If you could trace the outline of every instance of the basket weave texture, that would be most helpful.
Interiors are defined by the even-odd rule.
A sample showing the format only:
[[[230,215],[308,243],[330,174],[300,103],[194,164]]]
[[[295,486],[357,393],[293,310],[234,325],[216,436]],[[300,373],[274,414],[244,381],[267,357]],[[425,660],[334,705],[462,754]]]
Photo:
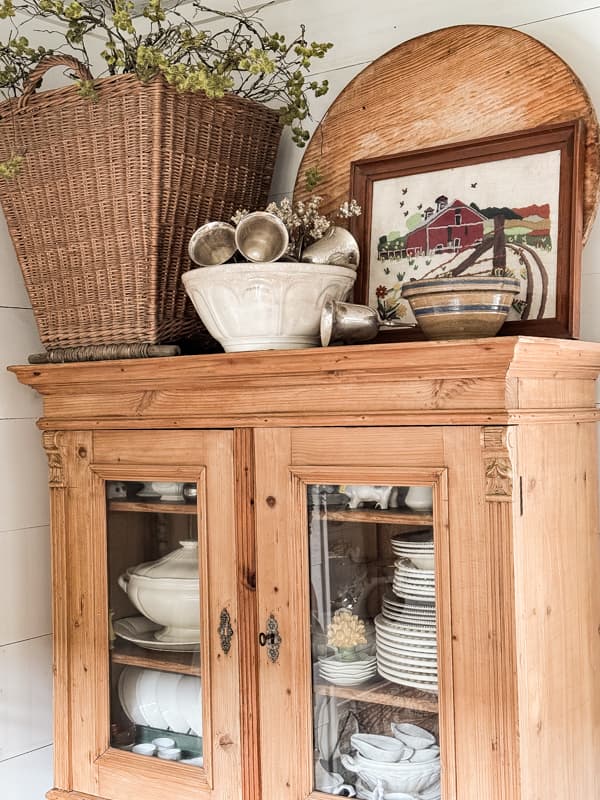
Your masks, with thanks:
[[[281,129],[276,111],[232,95],[214,101],[199,93],[179,93],[160,78],[144,84],[131,74],[96,80],[97,103],[80,97],[76,86],[36,93],[34,87],[48,67],[62,64],[86,78],[87,70],[74,59],[53,57],[45,60],[31,76],[30,85],[18,102],[0,104],[0,160],[8,159],[12,151],[24,152],[23,168],[15,179],[0,178],[0,198],[44,347],[48,348],[142,342],[154,344],[176,341],[203,329],[179,279],[190,266],[187,245],[193,230],[208,220],[227,220],[237,208],[259,208],[266,205]]]

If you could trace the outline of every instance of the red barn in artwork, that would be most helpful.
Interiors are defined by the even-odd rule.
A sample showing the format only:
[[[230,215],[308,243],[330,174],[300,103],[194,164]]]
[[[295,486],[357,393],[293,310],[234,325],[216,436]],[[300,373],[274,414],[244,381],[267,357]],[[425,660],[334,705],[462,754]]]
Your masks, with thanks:
[[[423,255],[428,255],[445,252],[458,252],[478,244],[482,241],[483,237],[485,216],[456,198],[449,206],[448,198],[442,195],[436,199],[436,210],[428,207],[425,211],[425,218],[422,224],[407,234],[406,241],[406,256]]]

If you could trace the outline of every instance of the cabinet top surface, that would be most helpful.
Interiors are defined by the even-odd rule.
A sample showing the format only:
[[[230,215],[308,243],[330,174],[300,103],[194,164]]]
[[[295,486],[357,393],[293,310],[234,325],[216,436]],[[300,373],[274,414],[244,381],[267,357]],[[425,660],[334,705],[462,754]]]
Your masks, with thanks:
[[[454,341],[450,340],[350,346],[296,350],[276,350],[114,361],[18,366],[9,367],[22,383],[33,386],[43,393],[45,387],[65,387],[72,384],[137,380],[155,383],[175,383],[213,378],[232,379],[248,376],[296,374],[300,372],[308,376],[331,370],[350,372],[369,370],[383,371],[399,378],[433,374],[471,376],[530,375],[540,377],[596,377],[600,372],[600,343],[573,340],[517,336]]]
[[[134,418],[160,428],[177,417],[177,426],[219,425],[322,424],[431,424],[433,418],[442,422],[497,422],[518,421],[509,414],[517,411],[561,408],[595,413],[593,383],[600,372],[600,343],[533,337],[499,337],[475,340],[398,343],[281,351],[264,351],[165,358],[9,367],[19,381],[36,389],[45,397],[44,427],[74,427],[86,420],[95,420],[94,427],[111,427],[111,422]],[[411,423],[410,414],[429,415],[425,421],[419,416]]]

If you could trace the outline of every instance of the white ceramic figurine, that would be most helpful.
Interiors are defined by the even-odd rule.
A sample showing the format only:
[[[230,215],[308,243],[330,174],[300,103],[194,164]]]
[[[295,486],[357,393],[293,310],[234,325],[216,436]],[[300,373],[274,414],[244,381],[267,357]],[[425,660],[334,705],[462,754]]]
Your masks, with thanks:
[[[340,486],[340,492],[347,495],[350,499],[347,507],[353,509],[358,507],[361,502],[375,502],[375,507],[387,510],[393,486],[345,485],[347,486]]]

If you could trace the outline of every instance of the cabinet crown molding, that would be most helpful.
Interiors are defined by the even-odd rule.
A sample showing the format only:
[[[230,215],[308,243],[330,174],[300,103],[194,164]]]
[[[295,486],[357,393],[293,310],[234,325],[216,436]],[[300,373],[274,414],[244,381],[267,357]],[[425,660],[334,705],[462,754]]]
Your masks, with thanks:
[[[596,418],[594,382],[600,372],[600,343],[520,336],[458,341],[396,343],[286,351],[273,351],[100,362],[9,367],[20,382],[35,388],[44,398],[44,417],[40,423],[41,428],[66,429],[132,427],[132,419],[144,427],[195,427],[303,425],[308,424],[341,425],[461,423],[468,424],[508,424],[535,420],[584,419]]]

